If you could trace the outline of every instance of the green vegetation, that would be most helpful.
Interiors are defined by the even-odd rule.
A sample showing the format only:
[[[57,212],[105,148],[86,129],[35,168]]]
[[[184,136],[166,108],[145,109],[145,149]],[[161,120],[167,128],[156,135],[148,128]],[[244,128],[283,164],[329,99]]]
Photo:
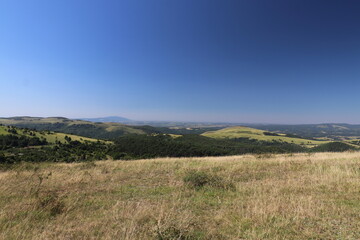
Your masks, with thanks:
[[[311,150],[315,152],[343,152],[353,150],[357,149],[355,147],[350,145],[346,143],[338,142],[330,142],[316,147],[312,149]]]
[[[0,126],[0,163],[18,163],[23,161],[30,162],[70,162],[96,160],[106,159],[111,143],[72,135],[68,135],[61,133],[56,133],[48,131],[38,131],[10,126]]]
[[[11,148],[22,148],[26,147],[35,146],[47,145],[49,143],[45,140],[47,139],[41,139],[37,137],[15,136],[17,135],[0,135],[0,150],[3,150]]]
[[[88,142],[82,143],[78,141],[70,141],[65,144],[60,143],[55,145],[47,145],[39,147],[25,148],[13,148],[1,151],[0,150],[0,155],[2,155],[2,160],[0,157],[0,163],[12,164],[16,163],[25,162],[77,162],[84,161],[103,160],[108,158],[107,154],[110,148],[109,144],[101,142]]]
[[[321,142],[324,144],[308,149],[308,145],[300,144],[296,144],[294,140],[290,142],[282,139],[295,139],[277,134],[266,132],[264,133],[260,130],[244,128],[228,129],[221,130],[209,133],[210,135],[223,136],[218,138],[212,138],[200,135],[190,134],[184,135],[164,134],[158,133],[149,135],[143,134],[128,134],[115,139],[114,142],[104,141],[60,133],[53,132],[46,130],[42,131],[38,131],[10,126],[0,126],[0,156],[1,154],[0,162],[7,163],[17,163],[22,161],[33,162],[40,162],[44,161],[53,162],[72,162],[107,159],[109,158],[125,160],[164,157],[188,157],[211,156],[223,156],[249,154],[284,153],[308,152],[341,151],[354,150],[359,147],[353,143],[333,143]],[[232,138],[224,137],[225,135],[234,137]],[[305,141],[300,138],[296,141]],[[250,135],[258,137],[249,138]],[[144,125],[143,129],[148,128]]]
[[[298,145],[290,143],[273,141],[272,142],[243,139],[235,139],[231,140],[227,139],[214,139],[199,135],[186,135],[174,138],[174,137],[167,135],[157,135],[153,136],[141,135],[128,135],[118,138],[115,142],[110,153],[109,154],[115,159],[136,159],[145,158],[168,157],[180,157],[213,156],[236,155],[250,153],[276,153],[299,152],[307,151],[306,149]]]
[[[210,187],[220,188],[225,189],[235,189],[234,185],[230,182],[225,181],[222,177],[219,176],[214,174],[210,174],[204,171],[199,171],[191,170],[184,176],[183,181],[190,186],[197,190],[199,190],[207,186]]]
[[[54,132],[47,130],[37,131],[33,129],[15,127],[13,126],[1,126],[0,124],[0,136],[13,135],[13,136],[29,138],[38,138],[49,143],[49,144],[53,144],[58,142],[65,143],[67,142],[66,138],[71,138],[71,140],[83,142],[88,142],[86,141],[94,142],[99,141],[96,139],[78,136],[70,134],[66,134],[62,133]]]

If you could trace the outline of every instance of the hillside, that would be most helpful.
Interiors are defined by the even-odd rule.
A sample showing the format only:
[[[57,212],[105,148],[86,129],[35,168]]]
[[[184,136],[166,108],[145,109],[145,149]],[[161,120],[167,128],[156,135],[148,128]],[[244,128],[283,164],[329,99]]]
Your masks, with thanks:
[[[11,165],[16,165],[22,162],[71,162],[88,161],[108,159],[109,158],[108,154],[113,145],[113,142],[77,136],[69,134],[59,133],[48,131],[38,131],[25,128],[20,128],[12,126],[6,126],[0,125],[0,167]]]
[[[134,127],[118,123],[104,122],[91,122],[80,120],[71,120],[66,118],[60,117],[51,117],[47,118],[33,117],[15,117],[11,118],[0,118],[0,124],[11,125],[19,127],[29,128],[39,130],[46,130],[60,132],[68,134],[72,134],[86,137],[102,139],[112,139],[123,135],[130,134],[143,134],[156,132],[156,129],[148,126],[144,126]]]
[[[0,126],[0,136],[3,135],[14,135],[19,137],[22,136],[30,138],[34,138],[36,137],[40,139],[45,139],[48,143],[53,144],[57,142],[65,143],[68,141],[64,138],[67,137],[71,138],[71,140],[76,141],[84,142],[88,141],[93,142],[98,141],[97,139],[78,136],[76,135],[61,133],[49,131],[39,131],[27,129],[13,127],[5,126]]]
[[[122,239],[126,240],[141,239],[235,239],[360,239],[359,191],[360,187],[359,175],[360,153],[333,153],[269,155],[265,156],[249,155],[225,157],[165,159],[130,161],[109,161],[63,164],[49,163],[16,165],[14,168],[0,171],[0,239]]]
[[[262,130],[247,127],[239,126],[234,127],[230,127],[214,131],[209,131],[202,134],[203,136],[220,139],[227,139],[244,138],[255,139],[261,141],[279,141],[296,144],[309,147],[317,146],[325,143],[329,143],[329,141],[324,141],[305,139],[298,137],[290,136],[283,133],[277,133],[269,132]]]
[[[337,123],[335,124],[329,123],[325,124],[306,124],[292,125],[270,124],[249,124],[245,126],[254,128],[261,129],[266,131],[288,133],[295,134],[303,137],[310,138],[326,138],[330,140],[341,140],[360,139],[360,125],[352,124],[347,124]]]

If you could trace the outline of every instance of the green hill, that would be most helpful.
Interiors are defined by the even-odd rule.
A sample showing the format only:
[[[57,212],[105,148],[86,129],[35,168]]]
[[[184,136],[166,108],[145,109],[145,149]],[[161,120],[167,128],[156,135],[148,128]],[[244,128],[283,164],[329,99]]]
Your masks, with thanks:
[[[19,137],[23,137],[45,139],[48,143],[52,144],[57,142],[65,143],[67,142],[66,137],[69,137],[71,140],[76,141],[84,142],[88,141],[93,142],[98,141],[97,139],[84,137],[79,136],[70,134],[60,133],[49,131],[37,131],[28,129],[20,128],[9,126],[0,126],[0,136],[13,135]]]
[[[0,125],[0,171],[4,166],[1,164],[14,164],[22,162],[66,162],[87,161],[107,159],[108,157],[107,153],[112,146],[112,142],[62,133],[58,133],[46,130],[47,131],[38,131],[25,128],[20,128],[12,126],[8,126]]]
[[[287,134],[269,132],[253,128],[246,127],[240,126],[232,127],[222,129],[215,131],[209,131],[202,134],[203,136],[220,139],[226,139],[245,138],[254,139],[262,141],[281,141],[311,147],[321,145],[319,144],[329,143],[329,141],[324,141],[304,139],[299,137],[286,135]]]
[[[91,122],[80,120],[73,120],[61,117],[51,117],[47,118],[33,117],[13,117],[11,118],[0,118],[0,124],[16,126],[18,127],[35,129],[41,131],[46,130],[60,132],[68,134],[72,134],[85,137],[103,139],[112,139],[123,135],[130,134],[136,134],[157,133],[159,132],[155,128],[148,126],[136,126],[136,127],[124,125],[125,124],[106,122],[107,123],[97,122]]]

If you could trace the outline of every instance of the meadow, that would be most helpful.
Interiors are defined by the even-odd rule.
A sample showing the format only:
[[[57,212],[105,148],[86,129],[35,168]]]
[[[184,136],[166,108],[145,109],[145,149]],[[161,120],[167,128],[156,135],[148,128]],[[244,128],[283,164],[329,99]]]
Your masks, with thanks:
[[[360,239],[360,152],[345,152],[343,153],[326,153],[272,154],[193,158],[165,158],[131,161],[117,161],[113,160],[77,163],[24,163],[13,165],[2,165],[0,173],[0,239]]]
[[[220,139],[246,138],[259,140],[260,141],[279,141],[296,144],[307,147],[312,147],[331,142],[329,141],[323,141],[317,140],[305,139],[298,137],[289,137],[282,133],[269,133],[275,135],[267,135],[268,132],[263,130],[252,128],[240,126],[236,126],[234,127],[229,127],[214,131],[209,131],[202,134],[203,136]]]

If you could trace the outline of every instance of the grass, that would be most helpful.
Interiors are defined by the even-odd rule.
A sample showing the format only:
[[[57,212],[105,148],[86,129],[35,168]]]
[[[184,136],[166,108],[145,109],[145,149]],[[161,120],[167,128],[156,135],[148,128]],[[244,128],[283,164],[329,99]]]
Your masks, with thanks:
[[[65,164],[61,163],[19,164],[0,172],[0,239],[248,239],[360,239],[360,152],[346,152],[341,153],[292,154],[282,155],[250,155],[223,157],[142,160],[136,161],[106,161]]]
[[[9,134],[5,127],[4,126],[0,126],[0,135],[8,135]]]
[[[35,134],[34,135],[34,136],[31,135],[27,132],[23,132],[25,131],[19,128],[16,128],[17,133],[16,136],[20,136],[33,137],[44,138],[50,143],[56,143],[54,142],[59,141],[62,143],[66,143],[65,137],[67,136],[71,138],[72,140],[76,140],[82,142],[88,141],[93,142],[99,141],[97,139],[84,137],[70,134],[60,133],[48,131],[30,131]],[[10,134],[6,129],[8,128],[5,126],[0,126],[0,135],[8,135]]]
[[[247,138],[259,140],[264,141],[281,141],[311,147],[317,146],[321,144],[328,143],[331,141],[326,141],[310,140],[292,137],[286,137],[285,134],[277,134],[281,136],[273,136],[265,135],[263,130],[239,126],[235,127],[230,127],[222,129],[215,131],[211,131],[203,133],[202,135],[207,137],[216,138]]]

